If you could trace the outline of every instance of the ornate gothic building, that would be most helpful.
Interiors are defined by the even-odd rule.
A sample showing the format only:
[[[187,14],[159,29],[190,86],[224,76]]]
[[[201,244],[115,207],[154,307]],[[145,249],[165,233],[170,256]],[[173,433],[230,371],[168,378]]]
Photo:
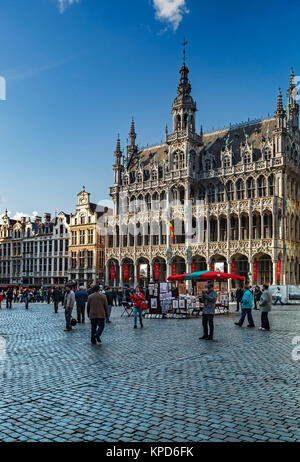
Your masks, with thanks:
[[[274,117],[249,122],[206,134],[195,132],[196,104],[191,95],[191,87],[188,77],[189,71],[185,63],[180,70],[180,80],[175,101],[172,106],[173,122],[173,131],[169,134],[167,127],[165,143],[140,150],[136,144],[135,126],[132,120],[127,151],[123,156],[118,138],[115,154],[114,173],[114,184],[109,191],[114,203],[114,216],[110,217],[108,232],[110,236],[106,241],[106,283],[135,285],[138,281],[140,264],[148,264],[147,280],[159,277],[162,281],[172,274],[212,268],[217,264],[226,271],[246,276],[250,283],[300,284],[300,231],[299,212],[300,188],[299,109],[293,71],[287,93],[287,106],[283,106],[282,96],[279,90]],[[187,232],[187,217],[190,213],[193,232]],[[177,229],[173,240],[170,225]]]

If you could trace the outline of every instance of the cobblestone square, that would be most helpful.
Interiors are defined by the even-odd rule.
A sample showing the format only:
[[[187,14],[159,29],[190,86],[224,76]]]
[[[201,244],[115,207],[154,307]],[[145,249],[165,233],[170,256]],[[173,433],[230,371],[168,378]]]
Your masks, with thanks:
[[[299,362],[292,360],[292,337],[299,335],[300,307],[274,307],[270,317],[272,330],[268,332],[258,331],[260,313],[254,312],[256,329],[238,328],[233,324],[237,317],[234,313],[227,316],[216,316],[215,342],[197,340],[202,333],[201,319],[183,320],[144,320],[144,329],[133,329],[133,319],[121,317],[122,308],[113,307],[112,323],[105,328],[101,345],[90,345],[90,324],[79,325],[70,333],[64,332],[64,313],[61,305],[58,314],[54,313],[53,305],[42,304],[30,305],[28,312],[18,303],[11,311],[4,308],[0,311],[0,335],[6,339],[6,359],[0,362],[1,373],[0,422],[0,441],[82,442],[87,441],[148,441],[152,442],[227,441],[253,442],[258,441],[300,441],[299,382]]]

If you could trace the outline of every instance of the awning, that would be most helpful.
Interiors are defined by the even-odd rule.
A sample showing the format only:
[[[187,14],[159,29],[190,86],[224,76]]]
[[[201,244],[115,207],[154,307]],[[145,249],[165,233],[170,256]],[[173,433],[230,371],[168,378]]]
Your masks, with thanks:
[[[207,271],[205,272],[198,272],[189,274],[185,276],[185,280],[223,280],[234,279],[243,280],[244,282],[245,278],[241,276],[234,274],[218,272]]]
[[[201,281],[210,280],[222,280],[235,279],[244,281],[246,279],[242,276],[241,276],[234,274],[218,272],[214,272],[206,270],[205,271],[201,271],[197,272],[178,275],[174,276],[170,276],[167,281],[173,281],[194,280],[203,280]]]

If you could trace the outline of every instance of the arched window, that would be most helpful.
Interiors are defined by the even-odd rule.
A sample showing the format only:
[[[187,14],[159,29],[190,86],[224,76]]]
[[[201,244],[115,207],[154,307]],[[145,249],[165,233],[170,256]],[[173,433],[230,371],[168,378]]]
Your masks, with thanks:
[[[233,185],[232,181],[228,181],[226,185],[226,192],[227,200],[229,201],[234,200],[234,194]]]
[[[254,198],[255,196],[255,188],[254,181],[252,177],[250,177],[247,181],[247,198]]]
[[[205,162],[205,170],[208,171],[212,168],[211,161],[210,159],[206,159]]]
[[[213,185],[209,185],[208,190],[208,203],[211,203],[215,202],[215,189]]]
[[[224,168],[226,168],[230,167],[230,160],[229,156],[225,156],[223,162]]]
[[[156,181],[158,176],[157,173],[157,172],[158,171],[154,170],[153,169],[151,177],[153,181]]]
[[[266,195],[266,181],[265,177],[261,175],[258,179],[257,184],[258,197],[265,197]]]
[[[199,188],[199,192],[198,194],[199,200],[203,200],[204,202],[205,198],[205,194],[206,194],[205,188],[204,186],[200,186]]]
[[[244,163],[247,164],[251,163],[251,153],[248,151],[246,151],[244,155]]]
[[[219,184],[217,190],[217,201],[220,202],[224,202],[224,186],[223,184]]]
[[[245,197],[245,188],[244,183],[242,179],[239,179],[236,184],[236,188],[237,200],[243,200]]]
[[[272,173],[268,178],[268,194],[269,196],[273,196],[274,194],[274,176]]]
[[[270,148],[267,148],[266,150],[265,148],[264,155],[265,160],[269,160],[268,161],[270,160],[272,156],[272,152]]]

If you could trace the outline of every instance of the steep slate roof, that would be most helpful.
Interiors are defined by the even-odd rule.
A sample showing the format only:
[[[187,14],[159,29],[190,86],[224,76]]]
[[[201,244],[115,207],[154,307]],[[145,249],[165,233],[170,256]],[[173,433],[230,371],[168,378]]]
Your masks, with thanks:
[[[276,122],[275,118],[271,118],[256,122],[252,122],[238,126],[234,126],[229,129],[220,130],[204,134],[203,137],[203,145],[200,149],[200,155],[205,154],[209,142],[209,151],[214,157],[216,161],[216,165],[220,167],[220,155],[226,144],[226,139],[229,133],[229,147],[232,147],[233,157],[233,163],[238,163],[241,159],[240,152],[242,148],[246,143],[245,133],[248,137],[248,146],[253,146],[254,160],[257,160],[261,155],[261,147],[263,142],[266,141],[268,127],[270,132],[270,140],[272,137],[272,133],[276,126]],[[128,167],[128,171],[137,171],[140,159],[142,168],[150,170],[152,168],[155,157],[159,166],[163,166],[163,159],[168,160],[168,154],[165,152],[169,149],[167,144],[163,144],[146,148],[133,154]]]
[[[260,157],[262,144],[267,138],[267,130],[270,129],[270,140],[272,136],[272,133],[276,126],[276,122],[275,117],[271,119],[268,119],[255,123],[246,124],[238,127],[209,133],[203,135],[203,141],[204,145],[200,151],[203,155],[207,149],[207,145],[209,142],[209,147],[208,152],[214,155],[217,165],[220,165],[220,157],[221,151],[225,148],[226,140],[229,133],[229,147],[232,147],[233,157],[233,163],[239,162],[241,160],[240,153],[241,148],[246,144],[245,134],[248,135],[248,145],[253,147],[254,159],[255,161]]]

